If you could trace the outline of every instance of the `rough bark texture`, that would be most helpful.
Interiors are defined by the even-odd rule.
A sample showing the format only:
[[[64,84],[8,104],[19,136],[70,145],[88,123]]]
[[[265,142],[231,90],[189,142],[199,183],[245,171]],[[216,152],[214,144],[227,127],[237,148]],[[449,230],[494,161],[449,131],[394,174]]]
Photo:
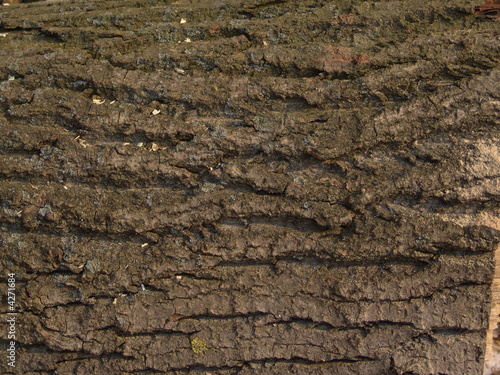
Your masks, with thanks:
[[[186,374],[481,374],[494,264],[493,252],[499,240],[499,177],[500,41],[497,22],[473,16],[474,1],[227,0],[223,1],[70,1],[11,5],[0,10],[0,138],[2,289],[9,271],[17,274],[18,341],[17,366],[13,370],[1,359],[0,372],[30,374],[114,374],[151,373]],[[0,335],[5,338],[8,326],[3,318]]]

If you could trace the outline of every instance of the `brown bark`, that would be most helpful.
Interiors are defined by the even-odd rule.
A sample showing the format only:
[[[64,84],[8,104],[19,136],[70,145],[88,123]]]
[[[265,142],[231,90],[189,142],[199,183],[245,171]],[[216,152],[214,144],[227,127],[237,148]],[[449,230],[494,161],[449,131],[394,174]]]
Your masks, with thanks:
[[[0,361],[1,373],[74,374],[190,373],[235,374],[482,374],[495,253],[499,240],[499,175],[500,43],[494,21],[474,17],[472,1],[220,1],[67,1],[11,5],[2,9],[0,21],[0,157],[2,288],[6,288],[8,271],[16,274],[17,348],[15,369]],[[5,340],[9,324],[3,319],[0,336]]]

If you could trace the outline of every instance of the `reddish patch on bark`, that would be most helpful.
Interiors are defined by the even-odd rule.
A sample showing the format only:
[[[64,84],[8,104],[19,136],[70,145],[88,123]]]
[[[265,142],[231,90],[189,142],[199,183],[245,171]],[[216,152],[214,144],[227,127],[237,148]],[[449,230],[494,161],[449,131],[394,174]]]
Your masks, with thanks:
[[[340,15],[335,18],[333,22],[334,24],[338,24],[349,25],[354,24],[355,20],[356,20],[357,16],[353,14],[347,14],[343,15]]]
[[[213,34],[217,32],[220,27],[220,25],[216,25],[212,27],[209,31],[209,33]]]
[[[3,4],[11,4],[24,3],[31,2],[42,1],[40,0],[33,0],[29,1],[23,0],[3,0],[2,3]]]
[[[340,47],[326,46],[324,55],[318,60],[321,64],[324,71],[329,72],[333,72],[346,71],[351,66],[360,64],[365,63],[369,61],[366,54],[352,51],[352,49],[347,47]]]
[[[476,16],[489,18],[493,18],[499,20],[500,18],[500,0],[487,0],[480,6],[478,6],[474,7],[473,11]]]
[[[55,0],[0,0],[0,4],[11,4],[26,3],[39,2],[44,1],[51,2]],[[63,1],[61,0],[56,0],[59,1]]]

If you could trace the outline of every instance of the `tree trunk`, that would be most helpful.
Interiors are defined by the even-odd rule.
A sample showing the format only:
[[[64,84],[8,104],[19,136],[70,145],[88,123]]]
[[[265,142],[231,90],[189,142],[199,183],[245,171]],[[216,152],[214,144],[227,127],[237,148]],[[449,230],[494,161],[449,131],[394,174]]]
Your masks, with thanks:
[[[500,46],[497,21],[472,14],[476,1],[224,0],[148,0],[92,1],[70,0],[16,4],[0,9],[0,167],[2,296],[14,283],[15,304],[3,304],[1,373],[30,374],[423,374],[483,374],[495,250],[500,240],[499,200]],[[13,340],[15,368],[5,357]],[[10,306],[14,306],[15,324],[7,320]],[[15,340],[7,338],[14,326]]]

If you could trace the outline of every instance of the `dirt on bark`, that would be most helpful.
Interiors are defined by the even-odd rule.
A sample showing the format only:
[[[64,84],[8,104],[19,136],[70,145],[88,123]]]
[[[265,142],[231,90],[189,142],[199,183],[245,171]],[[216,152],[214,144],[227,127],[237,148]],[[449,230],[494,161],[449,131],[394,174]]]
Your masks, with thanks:
[[[352,1],[348,0],[96,1],[67,0],[13,5],[0,9],[0,226],[2,295],[7,295],[8,273],[16,273],[16,368],[1,355],[0,372],[8,374],[423,374],[482,374],[495,250],[500,238],[499,200],[500,142],[500,39],[497,21],[472,14],[476,1]],[[1,320],[2,354],[8,348],[8,322]]]

